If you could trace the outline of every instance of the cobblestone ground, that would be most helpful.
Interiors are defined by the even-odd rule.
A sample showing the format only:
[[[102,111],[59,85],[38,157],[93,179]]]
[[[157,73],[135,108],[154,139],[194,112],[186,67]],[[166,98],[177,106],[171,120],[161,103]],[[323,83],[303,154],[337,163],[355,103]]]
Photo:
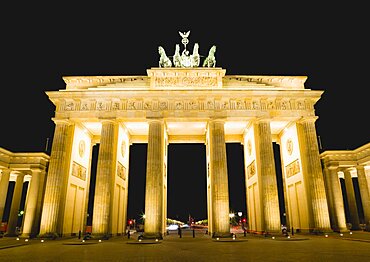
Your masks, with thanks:
[[[333,233],[318,235],[310,235],[296,234],[290,238],[280,235],[272,235],[266,236],[246,234],[238,234],[235,239],[213,239],[202,232],[194,232],[184,230],[181,238],[177,235],[177,231],[165,236],[163,240],[146,240],[139,242],[136,234],[131,235],[130,240],[125,237],[117,237],[106,240],[88,240],[84,242],[80,239],[75,238],[54,240],[47,240],[33,239],[29,240],[4,237],[0,239],[0,261],[135,261],[208,261],[320,261],[352,261],[370,261],[370,232],[358,232],[339,234]]]

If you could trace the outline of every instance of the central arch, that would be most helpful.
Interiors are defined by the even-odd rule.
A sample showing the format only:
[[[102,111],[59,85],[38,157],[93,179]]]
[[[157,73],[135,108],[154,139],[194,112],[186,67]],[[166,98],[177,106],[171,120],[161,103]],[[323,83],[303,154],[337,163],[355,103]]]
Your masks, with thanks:
[[[204,144],[186,143],[168,144],[168,174],[167,209],[167,218],[175,219],[184,222],[188,221],[189,216],[196,219],[196,220],[207,219],[206,182],[206,149]]]

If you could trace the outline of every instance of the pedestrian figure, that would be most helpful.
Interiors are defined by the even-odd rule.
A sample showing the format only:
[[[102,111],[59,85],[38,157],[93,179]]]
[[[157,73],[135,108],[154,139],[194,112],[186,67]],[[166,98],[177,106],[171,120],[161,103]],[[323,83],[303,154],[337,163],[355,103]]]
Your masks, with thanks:
[[[130,239],[130,229],[129,231],[128,229],[127,234],[128,239]]]
[[[287,227],[284,225],[282,225],[282,233],[284,236],[288,236]]]
[[[180,225],[178,225],[178,234],[181,239],[182,235],[182,234]]]
[[[195,238],[195,229],[193,227],[193,238]]]
[[[81,239],[81,230],[79,230],[78,239]]]

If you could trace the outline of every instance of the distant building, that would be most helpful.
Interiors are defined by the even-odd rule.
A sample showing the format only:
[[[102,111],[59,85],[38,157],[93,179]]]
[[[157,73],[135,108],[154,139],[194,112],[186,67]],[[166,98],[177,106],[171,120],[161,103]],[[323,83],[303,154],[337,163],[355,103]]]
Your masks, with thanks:
[[[39,231],[43,200],[46,180],[46,176],[50,159],[48,155],[44,153],[14,153],[0,147],[0,221],[3,225],[0,230],[7,236],[14,236],[21,232],[23,237],[35,237]],[[21,206],[22,189],[26,183],[27,188],[23,210],[20,210]],[[7,197],[10,204],[10,208],[7,212],[7,221],[3,220]],[[12,192],[7,192],[11,183],[15,183]],[[22,216],[22,223],[18,224],[19,220],[19,216]],[[12,199],[8,198],[12,195]]]
[[[370,184],[370,143],[353,150],[330,150],[323,152],[320,156],[322,163],[329,209],[331,224],[333,230],[342,230],[346,228],[354,230],[362,228],[370,231],[370,198],[369,194]],[[362,216],[360,220],[359,212]],[[342,199],[342,191],[344,197]],[[343,199],[347,200],[345,203]],[[357,180],[356,184],[353,183]]]

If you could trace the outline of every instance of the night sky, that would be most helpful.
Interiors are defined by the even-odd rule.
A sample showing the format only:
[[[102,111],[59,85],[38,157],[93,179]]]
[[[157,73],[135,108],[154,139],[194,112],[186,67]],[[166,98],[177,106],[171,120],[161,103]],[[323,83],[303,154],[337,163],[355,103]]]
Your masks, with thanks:
[[[46,139],[50,138],[49,149],[50,151],[54,128],[53,118],[55,108],[44,91],[63,90],[66,86],[61,76],[132,75],[146,75],[146,69],[158,66],[158,45],[163,46],[168,55],[173,55],[175,44],[181,44],[180,32],[190,31],[188,49],[192,49],[194,43],[199,43],[199,53],[205,56],[212,45],[216,45],[217,66],[226,69],[226,75],[307,75],[306,88],[325,91],[315,106],[317,133],[321,137],[322,150],[354,149],[369,142],[368,115],[368,63],[369,59],[368,18],[365,7],[334,4],[330,6],[307,4],[285,6],[283,3],[240,6],[236,5],[225,5],[201,7],[190,3],[173,3],[164,7],[158,3],[149,7],[145,4],[120,6],[86,5],[40,6],[33,2],[20,5],[16,3],[3,5],[1,41],[1,91],[0,110],[1,114],[0,147],[16,152],[41,152],[46,150]],[[200,144],[170,144],[168,151],[168,216],[174,218],[183,218],[192,215],[197,219],[206,218],[206,207],[205,146]],[[144,208],[146,144],[133,144],[131,148],[129,202],[129,217],[136,217]],[[245,212],[245,182],[243,176],[243,152],[240,144],[227,144],[230,200],[230,208]]]

